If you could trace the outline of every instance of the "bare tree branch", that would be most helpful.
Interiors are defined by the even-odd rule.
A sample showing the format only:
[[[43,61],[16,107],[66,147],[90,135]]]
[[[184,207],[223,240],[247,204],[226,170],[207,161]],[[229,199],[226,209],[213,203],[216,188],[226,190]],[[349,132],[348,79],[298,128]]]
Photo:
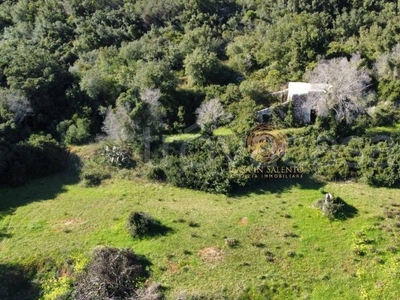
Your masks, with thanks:
[[[329,60],[321,60],[316,67],[308,76],[310,83],[328,84],[329,88],[326,93],[316,93],[310,95],[311,103],[316,106],[319,114],[325,115],[331,110],[335,111],[337,120],[345,119],[347,123],[351,123],[355,117],[359,112],[364,110],[367,94],[367,89],[371,80],[370,76],[365,69],[360,68],[361,58],[359,54],[354,54],[349,61],[346,57],[336,58]]]
[[[385,53],[379,57],[378,58],[374,66],[375,71],[377,75],[381,78],[391,80],[400,78],[400,71],[399,67],[400,63],[400,43],[399,43],[394,47],[393,47],[392,51],[388,53]]]
[[[196,110],[197,120],[197,124],[199,124],[202,129],[212,129],[217,126],[218,122],[229,117],[223,108],[218,99],[214,98],[206,102],[203,102],[200,107]]]
[[[143,102],[148,104],[150,109],[150,117],[153,119],[157,119],[161,118],[162,115],[161,110],[161,105],[159,100],[161,96],[161,91],[158,89],[153,90],[149,89],[145,89],[142,93],[141,91],[140,97]]]
[[[104,119],[102,130],[107,134],[108,138],[121,142],[127,141],[130,135],[130,131],[134,125],[129,115],[129,110],[130,110],[128,106],[117,106],[114,111],[110,108],[107,109],[105,120]]]
[[[4,97],[5,101],[5,103],[8,108],[14,115],[14,120],[15,124],[19,124],[23,121],[26,116],[33,113],[33,110],[29,101],[26,97],[17,92],[5,92],[1,91],[0,93],[0,97]]]

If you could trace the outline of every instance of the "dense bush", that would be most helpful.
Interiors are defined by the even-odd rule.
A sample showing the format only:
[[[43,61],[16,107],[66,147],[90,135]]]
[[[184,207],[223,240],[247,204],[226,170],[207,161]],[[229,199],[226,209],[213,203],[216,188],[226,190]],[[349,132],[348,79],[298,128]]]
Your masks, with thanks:
[[[80,145],[86,143],[90,140],[91,136],[90,129],[90,120],[86,118],[78,118],[75,123],[69,126],[65,134],[65,141],[67,144]]]
[[[77,277],[76,288],[74,298],[76,300],[90,300],[111,299],[115,300],[130,299],[134,299],[139,286],[149,275],[147,268],[149,264],[146,260],[138,256],[130,249],[120,249],[108,247],[96,249],[90,262],[82,274]]]
[[[166,175],[163,169],[159,167],[154,167],[150,169],[147,175],[148,178],[152,180],[161,181],[165,181],[166,179]]]
[[[167,177],[169,182],[179,187],[186,187],[209,192],[222,193],[226,193],[231,189],[227,171],[228,167],[227,162],[224,157],[204,158],[203,154],[192,154],[183,158],[175,157],[168,157],[164,160]]]
[[[251,160],[247,151],[243,144],[243,141],[237,140],[233,137],[223,138],[210,137],[212,138],[203,137],[196,140],[182,143],[178,155],[176,152],[176,144],[172,151],[167,150],[167,156],[163,159],[162,164],[165,173],[167,177],[168,182],[180,187],[184,187],[216,193],[227,193],[237,186],[246,186],[250,181],[250,176],[252,168]]]
[[[327,180],[340,180],[359,179],[373,186],[393,186],[400,183],[400,178],[399,173],[400,167],[400,157],[399,153],[400,143],[399,137],[391,136],[378,135],[371,138],[365,137],[350,136],[345,138],[336,138],[330,135],[331,131],[318,132],[318,128],[309,130],[300,135],[291,136],[289,147],[283,158],[283,162],[290,164],[295,164],[303,168],[305,172],[313,176]]]
[[[362,159],[360,160],[360,164],[362,179],[367,183],[374,186],[392,186],[400,182],[400,144],[388,141],[386,142],[380,142],[376,144],[367,145],[364,149]]]
[[[62,171],[66,167],[68,156],[67,150],[60,145],[49,135],[45,136],[41,135],[31,135],[28,140],[20,142],[15,145],[10,145],[4,144],[0,151],[4,153],[3,159],[1,163],[0,172],[0,181],[14,186],[18,186],[25,183],[28,179],[42,177]]]
[[[373,109],[372,113],[372,125],[375,126],[390,126],[392,125],[400,119],[400,115],[397,108],[391,103],[386,103],[379,105]]]
[[[128,216],[127,227],[128,231],[132,237],[139,237],[152,236],[164,234],[170,229],[163,225],[157,220],[153,218],[150,214],[143,212],[133,212]]]

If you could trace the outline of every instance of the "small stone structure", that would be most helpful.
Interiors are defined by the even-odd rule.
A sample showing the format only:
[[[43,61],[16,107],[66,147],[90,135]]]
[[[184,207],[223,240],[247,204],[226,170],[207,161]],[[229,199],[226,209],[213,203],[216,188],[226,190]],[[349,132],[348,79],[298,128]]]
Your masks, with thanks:
[[[332,85],[324,84],[313,83],[297,82],[288,82],[288,89],[274,93],[272,94],[280,94],[287,93],[287,100],[279,105],[284,105],[290,102],[294,103],[293,104],[293,108],[294,118],[299,122],[305,124],[313,123],[313,122],[318,114],[317,101],[322,101],[321,97],[317,97],[322,93],[326,93],[330,91]],[[272,108],[266,108],[258,111],[258,117],[261,122],[264,115],[270,116],[272,113]]]

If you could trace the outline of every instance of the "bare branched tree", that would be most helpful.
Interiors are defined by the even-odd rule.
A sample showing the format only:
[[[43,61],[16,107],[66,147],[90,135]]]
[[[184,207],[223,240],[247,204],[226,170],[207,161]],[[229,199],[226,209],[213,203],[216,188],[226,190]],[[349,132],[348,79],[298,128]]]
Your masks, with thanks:
[[[161,96],[161,91],[158,89],[153,90],[149,89],[145,89],[140,95],[141,100],[149,105],[149,115],[153,120],[158,119],[162,116],[161,109],[160,101],[159,100]]]
[[[393,47],[392,51],[384,54],[379,57],[378,58],[374,66],[374,68],[379,78],[391,80],[396,80],[400,79],[400,42],[394,47]]]
[[[5,99],[5,103],[8,108],[14,115],[14,120],[15,124],[19,124],[23,121],[26,116],[33,113],[33,110],[30,103],[27,98],[19,93],[13,92],[5,92],[1,91],[0,93],[0,97],[4,97]]]
[[[152,142],[160,139],[160,128],[162,125],[162,109],[160,101],[161,93],[159,89],[151,90],[146,88],[140,95],[140,100],[132,97],[133,109],[127,104],[117,106],[113,111],[110,107],[106,113],[106,117],[103,123],[103,130],[109,139],[123,143],[128,142],[135,146],[137,151],[142,151],[144,161],[148,161],[150,157],[150,145]]]
[[[319,114],[325,115],[331,110],[335,111],[337,120],[344,120],[348,123],[352,122],[359,112],[363,111],[366,105],[367,91],[371,79],[366,70],[360,67],[361,59],[359,54],[354,54],[350,60],[344,57],[327,60],[321,60],[312,72],[308,76],[310,83],[326,84],[328,88],[324,93],[314,93],[310,95],[316,107]]]
[[[197,120],[197,124],[199,124],[202,129],[207,130],[212,130],[216,128],[219,121],[222,121],[230,117],[225,111],[218,99],[214,98],[206,102],[203,102],[200,107],[196,110]]]
[[[117,106],[114,111],[110,108],[107,109],[105,120],[104,119],[102,130],[106,133],[108,138],[120,142],[124,142],[128,140],[130,136],[130,132],[134,125],[129,115],[129,108],[126,104],[125,106]]]
[[[144,113],[145,115],[143,119],[142,130],[142,136],[144,148],[143,159],[147,162],[150,158],[151,151],[150,147],[151,141],[155,140],[154,131],[157,131],[161,124],[162,113],[161,110],[161,105],[159,100],[161,96],[161,91],[158,89],[150,90],[152,89],[145,89],[140,95],[141,100],[148,105],[147,109]]]

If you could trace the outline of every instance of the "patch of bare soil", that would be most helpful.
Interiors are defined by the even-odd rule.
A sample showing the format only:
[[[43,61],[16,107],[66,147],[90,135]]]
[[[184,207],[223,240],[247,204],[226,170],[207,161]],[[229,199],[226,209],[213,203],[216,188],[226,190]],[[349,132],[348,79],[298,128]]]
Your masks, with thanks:
[[[245,225],[248,223],[248,218],[247,217],[243,217],[240,221],[240,224]]]
[[[54,225],[53,227],[55,231],[69,231],[76,228],[85,223],[83,219],[79,218],[71,218],[67,219],[61,220]]]
[[[222,260],[224,253],[223,251],[214,247],[208,247],[199,251],[199,255],[202,260],[208,263],[212,263],[211,264]]]

